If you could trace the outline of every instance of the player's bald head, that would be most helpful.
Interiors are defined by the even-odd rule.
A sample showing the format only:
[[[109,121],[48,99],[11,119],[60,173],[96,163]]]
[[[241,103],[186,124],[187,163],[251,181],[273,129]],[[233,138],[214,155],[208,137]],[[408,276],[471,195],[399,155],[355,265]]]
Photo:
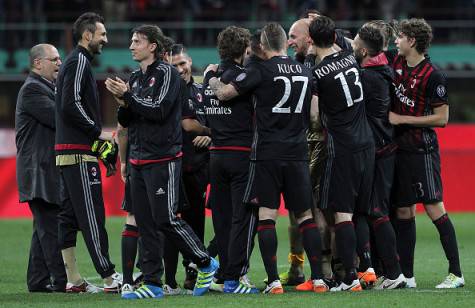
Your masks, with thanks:
[[[308,18],[302,18],[293,23],[293,24],[289,30],[289,38],[288,43],[290,47],[294,50],[296,57],[304,58],[307,53],[308,49],[311,44],[311,41],[309,35],[309,26],[312,20]]]
[[[294,31],[304,34],[308,35],[308,31],[310,23],[311,23],[311,19],[307,18],[303,18],[294,22],[291,27],[289,31],[289,33],[293,32]]]

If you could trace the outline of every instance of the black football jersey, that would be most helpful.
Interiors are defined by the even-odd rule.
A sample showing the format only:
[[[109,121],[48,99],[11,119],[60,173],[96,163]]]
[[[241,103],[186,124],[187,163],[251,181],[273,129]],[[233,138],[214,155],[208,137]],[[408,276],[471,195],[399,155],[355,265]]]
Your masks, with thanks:
[[[251,158],[253,160],[308,160],[306,133],[309,125],[310,107],[312,95],[311,90],[312,79],[311,72],[308,68],[287,56],[276,56],[268,60],[256,62],[246,67],[245,71],[234,79],[232,83],[240,94],[252,93],[254,98],[256,119]]]
[[[326,57],[317,65],[313,69],[314,84],[313,86],[314,94],[319,97],[319,110],[323,125],[327,133],[328,154],[333,156],[360,151],[369,147],[374,144],[372,133],[365,114],[364,95],[360,69],[355,58],[351,52],[347,51],[341,51]]]
[[[202,85],[194,82],[192,78],[191,80],[186,86],[189,95],[187,99],[183,100],[182,115],[182,119],[190,118],[195,119],[202,125],[206,126],[207,124],[204,110]],[[197,136],[195,133],[183,131],[183,145],[182,149],[183,153],[182,164],[184,171],[189,172],[197,170],[209,160],[209,153],[208,148],[198,148],[193,145],[193,139]]]
[[[428,57],[413,68],[409,67],[404,57],[400,56],[396,56],[393,63],[393,67],[395,74],[394,85],[395,83],[395,95],[393,111],[401,115],[416,116],[425,116],[433,114],[435,108],[448,104],[447,79],[444,73],[434,65],[433,65]],[[395,138],[400,150],[425,153],[438,149],[437,135],[434,129],[430,127],[419,127],[408,125],[398,125],[395,129]]]
[[[335,40],[335,44],[339,46],[342,50],[351,51],[353,51],[353,49],[350,42],[346,39],[345,34],[345,30],[341,29],[336,29],[335,34],[336,35]]]
[[[204,102],[204,108],[207,122],[211,130],[212,145],[210,146],[210,150],[250,151],[252,141],[253,119],[253,109],[252,100],[250,95],[242,95],[228,101],[219,101],[209,85],[208,80],[204,80],[203,86]],[[218,76],[223,83],[228,83],[244,72],[244,68],[233,62],[224,62],[219,65],[218,72]]]

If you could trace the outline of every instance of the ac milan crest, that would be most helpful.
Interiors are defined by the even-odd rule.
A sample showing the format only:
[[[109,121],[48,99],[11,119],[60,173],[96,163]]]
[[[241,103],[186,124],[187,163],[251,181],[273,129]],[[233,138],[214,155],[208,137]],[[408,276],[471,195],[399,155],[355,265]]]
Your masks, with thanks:
[[[437,90],[436,88],[437,94],[438,96],[442,98],[444,97],[446,93],[446,89],[444,85],[438,85]]]

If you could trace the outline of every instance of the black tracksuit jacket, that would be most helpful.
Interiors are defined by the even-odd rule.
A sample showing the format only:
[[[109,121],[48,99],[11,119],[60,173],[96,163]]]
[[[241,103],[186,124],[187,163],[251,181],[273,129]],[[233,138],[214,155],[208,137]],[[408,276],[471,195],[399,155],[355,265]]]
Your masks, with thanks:
[[[124,94],[123,99],[129,105],[125,108],[121,107],[118,112],[118,119],[121,126],[128,127],[129,141],[129,161],[134,165],[143,165],[162,162],[182,156],[182,129],[181,125],[183,101],[188,99],[186,85],[179,75],[175,68],[168,64],[158,60],[148,66],[145,74],[140,70],[133,72],[129,81],[130,90]]]
[[[92,72],[91,64],[92,56],[85,48],[78,46],[69,55],[61,66],[58,76],[56,86],[56,131],[55,146],[56,154],[91,154],[91,146],[101,133],[102,125],[97,84]]]

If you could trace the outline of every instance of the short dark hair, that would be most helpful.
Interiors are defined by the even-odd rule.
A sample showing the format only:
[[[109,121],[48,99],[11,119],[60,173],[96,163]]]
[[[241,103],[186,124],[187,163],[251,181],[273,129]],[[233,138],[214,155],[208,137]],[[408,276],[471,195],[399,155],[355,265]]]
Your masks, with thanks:
[[[94,12],[86,12],[79,16],[75,22],[74,22],[72,31],[75,42],[79,42],[82,38],[83,33],[87,30],[93,33],[96,31],[96,23],[100,23],[104,24],[104,18],[100,15]]]
[[[164,36],[163,39],[163,46],[164,52],[171,52],[173,46],[176,45],[174,39],[168,36]]]
[[[263,27],[261,35],[261,42],[266,50],[279,51],[285,48],[285,45],[287,41],[287,36],[285,31],[280,24],[276,23],[269,23]]]
[[[335,24],[331,18],[321,15],[311,21],[309,28],[309,34],[313,41],[315,46],[322,48],[329,48],[334,44],[335,40]]]
[[[431,26],[424,19],[420,18],[413,18],[404,20],[399,23],[399,32],[405,35],[409,38],[415,38],[415,47],[417,51],[421,54],[426,53],[429,47],[433,37],[432,30]]]
[[[140,34],[146,37],[147,40],[151,43],[155,43],[157,46],[154,52],[155,58],[158,59],[163,51],[163,46],[164,36],[162,31],[158,26],[154,25],[140,25],[132,30],[133,35],[135,33]]]
[[[366,26],[371,26],[377,28],[382,32],[384,41],[383,44],[383,48],[387,48],[387,45],[388,47],[390,41],[395,37],[396,33],[397,22],[395,21],[391,22],[387,22],[383,20],[371,20],[364,24],[363,27]]]
[[[250,47],[253,53],[258,53],[262,52],[261,41],[261,37],[262,31],[261,29],[257,29],[252,35],[250,41]]]
[[[170,49],[170,56],[173,56],[182,54],[188,57],[190,57],[189,56],[185,47],[183,44],[173,44]]]
[[[381,29],[374,26],[368,25],[364,25],[359,29],[358,34],[359,38],[363,41],[365,46],[368,50],[369,56],[373,57],[380,53],[383,49],[384,45],[384,37]]]
[[[305,18],[309,18],[310,13],[311,14],[321,15],[323,14],[319,11],[315,9],[307,9],[307,11],[306,9],[302,15],[300,15],[300,19]]]
[[[183,44],[173,44],[170,49],[171,53],[174,54],[180,54],[184,52],[185,52],[185,48],[184,48]]]
[[[243,55],[250,42],[250,31],[247,29],[234,26],[229,26],[220,32],[218,36],[218,40],[217,44],[218,50],[219,55],[222,60],[233,60]]]

